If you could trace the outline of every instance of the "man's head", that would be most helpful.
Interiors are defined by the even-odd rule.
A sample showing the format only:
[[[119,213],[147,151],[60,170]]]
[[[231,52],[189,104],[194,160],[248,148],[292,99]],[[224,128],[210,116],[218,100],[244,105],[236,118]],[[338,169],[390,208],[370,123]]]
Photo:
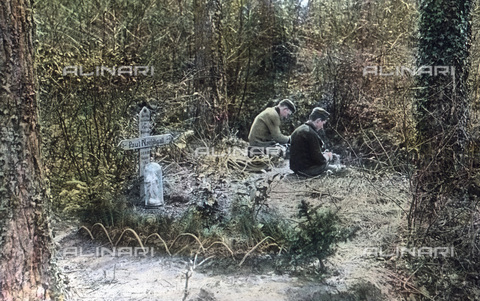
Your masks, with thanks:
[[[322,129],[324,125],[327,121],[329,117],[330,113],[329,113],[325,110],[323,108],[317,107],[312,110],[312,112],[309,117],[309,120],[314,127],[318,130]]]
[[[285,100],[280,101],[278,105],[280,117],[284,119],[288,118],[291,114],[293,114],[296,110],[294,103],[291,100],[287,99],[283,99]]]

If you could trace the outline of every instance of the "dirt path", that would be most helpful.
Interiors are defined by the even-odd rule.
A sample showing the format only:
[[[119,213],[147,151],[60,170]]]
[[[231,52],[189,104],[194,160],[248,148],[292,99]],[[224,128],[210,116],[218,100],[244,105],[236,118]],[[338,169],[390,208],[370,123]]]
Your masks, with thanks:
[[[392,285],[396,279],[386,267],[385,259],[364,255],[365,248],[394,248],[397,243],[397,234],[401,228],[404,209],[408,199],[408,181],[399,174],[386,174],[374,176],[360,170],[350,169],[340,174],[333,174],[316,179],[297,178],[284,164],[262,176],[267,177],[277,173],[285,174],[283,178],[278,178],[272,183],[268,201],[269,208],[286,218],[294,218],[299,201],[305,200],[317,206],[337,210],[343,225],[356,230],[356,235],[348,242],[339,244],[336,254],[326,262],[330,274],[320,283],[316,280],[302,279],[286,274],[280,275],[268,267],[268,256],[259,256],[266,265],[260,270],[251,262],[238,269],[236,263],[225,263],[213,258],[193,270],[188,281],[188,295],[185,299],[186,273],[189,269],[192,258],[178,257],[166,257],[160,254],[141,256],[85,256],[98,252],[100,245],[75,235],[75,227],[60,230],[56,240],[58,244],[57,261],[69,281],[70,291],[67,300],[206,300],[278,301],[283,300],[296,301],[319,300],[398,300]],[[77,254],[69,253],[64,250],[76,250]],[[78,255],[80,246],[83,253]]]

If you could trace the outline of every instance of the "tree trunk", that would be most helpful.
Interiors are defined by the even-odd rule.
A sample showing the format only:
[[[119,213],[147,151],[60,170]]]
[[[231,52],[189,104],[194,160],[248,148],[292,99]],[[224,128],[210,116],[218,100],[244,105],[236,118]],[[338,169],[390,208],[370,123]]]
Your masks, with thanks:
[[[196,73],[194,81],[194,87],[197,94],[197,104],[195,130],[203,135],[212,138],[220,134],[225,134],[228,130],[228,114],[226,88],[226,77],[224,67],[224,56],[222,42],[222,9],[220,0],[194,0],[195,46],[195,59]]]
[[[416,190],[416,198],[412,204],[409,221],[418,224],[436,217],[444,207],[441,201],[451,196],[461,188],[460,182],[466,172],[465,159],[468,139],[468,135],[466,130],[469,116],[467,86],[469,48],[471,41],[470,14],[472,7],[472,1],[438,0],[424,0],[420,2],[419,48],[417,67],[428,66],[432,69],[423,69],[423,74],[417,76],[417,91],[414,110],[417,126],[420,158],[417,163]],[[449,73],[442,75],[438,71],[439,66],[445,66],[441,71]]]
[[[40,155],[39,130],[38,126],[33,57],[34,50],[33,41],[34,25],[31,0],[1,0],[0,6],[0,155],[0,299],[5,300],[47,300],[51,298],[52,286],[52,278],[49,274],[49,262],[51,255],[51,239],[44,206],[46,192],[44,191],[42,165]]]

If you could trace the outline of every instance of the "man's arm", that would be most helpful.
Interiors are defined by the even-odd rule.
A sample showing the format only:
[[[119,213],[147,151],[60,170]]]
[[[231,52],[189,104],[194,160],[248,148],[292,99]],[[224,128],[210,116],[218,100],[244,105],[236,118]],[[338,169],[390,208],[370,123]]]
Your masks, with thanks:
[[[266,124],[270,132],[272,137],[277,143],[284,144],[288,143],[291,137],[283,135],[280,130],[280,117],[278,116],[268,116],[267,120],[265,120],[265,124]]]
[[[322,146],[320,141],[317,137],[313,136],[314,134],[311,134],[312,136],[308,137],[309,142],[309,146],[311,153],[312,157],[311,158],[313,162],[312,163],[316,165],[323,165],[327,166],[327,160],[323,154],[322,151]]]

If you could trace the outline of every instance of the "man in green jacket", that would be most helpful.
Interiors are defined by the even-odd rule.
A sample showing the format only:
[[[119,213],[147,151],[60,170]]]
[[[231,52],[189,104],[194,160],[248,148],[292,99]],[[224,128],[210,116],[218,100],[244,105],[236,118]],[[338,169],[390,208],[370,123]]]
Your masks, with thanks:
[[[295,107],[292,101],[288,99],[281,100],[277,106],[268,108],[261,112],[255,119],[251,127],[248,138],[250,146],[262,146],[264,147],[274,145],[274,143],[287,144],[291,138],[282,134],[280,130],[281,120],[287,118],[296,111]]]
[[[324,144],[317,131],[321,130],[328,119],[330,114],[323,108],[315,107],[309,117],[309,120],[304,124],[298,127],[291,135],[290,162],[290,167],[295,173],[306,176],[313,177],[319,175],[325,171],[328,165],[328,161],[333,160],[333,154],[330,152],[323,152]]]
[[[275,144],[286,144],[290,143],[290,136],[286,136],[281,133],[280,127],[282,119],[287,119],[290,115],[294,113],[296,109],[294,103],[288,99],[281,100],[277,106],[268,108],[261,112],[255,119],[251,127],[248,138],[250,147],[249,150],[249,154],[254,155],[258,155],[259,153],[265,153],[265,149],[269,149],[270,150],[266,152],[271,154],[270,149],[273,149]]]

